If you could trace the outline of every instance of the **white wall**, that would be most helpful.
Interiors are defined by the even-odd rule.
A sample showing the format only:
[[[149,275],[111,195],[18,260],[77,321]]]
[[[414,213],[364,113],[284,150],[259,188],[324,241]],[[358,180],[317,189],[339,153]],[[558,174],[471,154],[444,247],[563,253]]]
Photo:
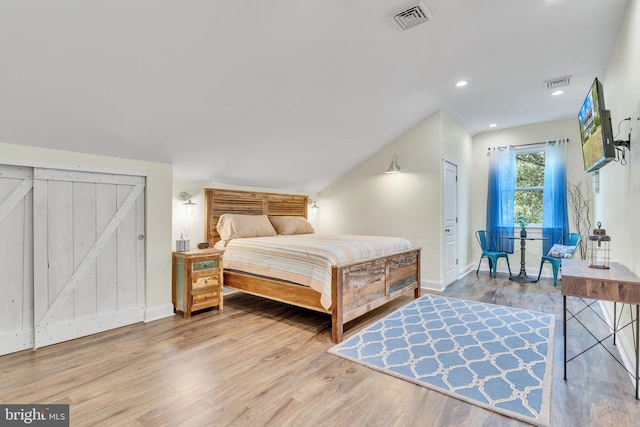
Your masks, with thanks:
[[[422,248],[421,265],[421,278],[425,287],[441,288],[443,279],[441,254],[442,250],[442,157],[458,163],[459,176],[463,178],[459,181],[460,266],[466,264],[466,253],[469,247],[467,226],[468,222],[468,204],[462,197],[468,195],[468,154],[471,137],[441,111],[428,117],[375,154],[320,193],[322,204],[320,212],[320,225],[323,233],[365,234],[403,237],[411,240],[414,246]],[[383,174],[395,153],[403,173],[395,175]]]
[[[637,220],[640,209],[640,56],[638,52],[640,45],[640,0],[631,0],[621,28],[602,83],[606,108],[611,111],[614,135],[617,133],[618,123],[629,116],[632,120],[621,123],[619,139],[626,139],[631,127],[631,151],[627,153],[627,166],[612,162],[603,167],[600,172],[600,192],[595,197],[595,221],[600,221],[611,237],[611,260],[620,263],[630,269],[635,275],[640,276],[640,224]],[[632,343],[635,341],[628,327],[619,348],[628,361],[634,360]],[[608,314],[612,318],[612,304],[607,304]],[[627,311],[622,323],[630,319]],[[627,366],[631,370],[635,362],[629,362]]]
[[[47,149],[0,143],[0,164],[2,159],[10,159],[61,164],[84,167],[95,167],[146,172],[145,208],[146,214],[146,241],[145,252],[146,272],[145,276],[146,288],[145,298],[147,309],[146,319],[149,320],[174,314],[171,302],[171,212],[172,165],[167,164],[146,162]]]
[[[207,187],[206,182],[184,181],[174,181],[172,193],[173,216],[172,223],[172,246],[175,251],[175,242],[183,233],[185,239],[190,240],[190,248],[195,248],[198,243],[205,242],[204,221],[204,194],[203,189]],[[192,200],[196,205],[192,216],[188,217],[183,205],[184,201],[179,198],[179,194],[184,191],[192,195]]]
[[[640,206],[640,57],[638,53],[640,48],[640,1],[631,0],[602,83],[606,107],[611,110],[614,136],[617,132],[618,124],[624,118],[631,117],[631,121],[622,123],[619,139],[626,139],[631,125],[633,129],[631,139],[631,151],[627,153],[628,164],[624,166],[618,163],[610,163],[600,170],[600,193],[595,196],[595,220],[600,221],[611,237],[611,259],[620,262],[632,270],[636,275],[640,274],[640,224],[637,219]]]
[[[560,139],[569,139],[567,154],[567,178],[568,182],[575,184],[582,180],[587,181],[591,189],[591,177],[585,173],[583,168],[579,129],[576,109],[576,118],[561,120],[480,133],[473,137],[473,145],[472,156],[474,163],[472,168],[470,205],[472,206],[470,224],[472,232],[482,229],[486,229],[486,201],[488,185],[489,160],[488,153],[488,148],[511,145],[517,146],[525,144],[543,142]],[[541,242],[529,242],[526,255],[528,273],[537,275],[539,268],[542,251]],[[515,252],[509,256],[512,272],[516,275],[520,268],[520,256],[519,243],[516,243]],[[475,260],[476,266],[481,254],[481,250],[474,237],[472,260]],[[507,271],[506,265],[500,262],[498,271]],[[551,270],[545,265],[543,275],[551,275]],[[528,228],[532,235],[541,234],[538,230]],[[483,267],[487,268],[486,258],[483,262]],[[570,221],[570,227],[574,226]]]

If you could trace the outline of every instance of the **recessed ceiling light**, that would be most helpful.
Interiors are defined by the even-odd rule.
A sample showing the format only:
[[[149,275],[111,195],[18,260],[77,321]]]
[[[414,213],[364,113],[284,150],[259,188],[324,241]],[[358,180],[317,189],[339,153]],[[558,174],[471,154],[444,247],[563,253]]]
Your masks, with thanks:
[[[495,123],[493,123],[488,126],[491,128],[497,127],[497,124]]]
[[[558,96],[564,93],[564,91],[562,90],[557,90],[551,93],[552,96]]]
[[[467,81],[461,80],[462,81],[458,81],[456,84],[457,87],[463,87],[467,85],[468,83]]]

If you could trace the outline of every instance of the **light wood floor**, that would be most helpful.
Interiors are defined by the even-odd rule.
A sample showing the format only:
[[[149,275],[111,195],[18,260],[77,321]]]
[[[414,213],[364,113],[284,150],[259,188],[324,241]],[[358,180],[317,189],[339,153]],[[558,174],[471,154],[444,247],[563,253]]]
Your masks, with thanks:
[[[522,423],[419,386],[369,369],[325,352],[331,346],[329,320],[323,315],[246,295],[234,295],[226,299],[224,311],[212,310],[195,314],[189,321],[177,316],[145,324],[138,324],[56,345],[0,357],[0,403],[70,403],[71,426],[209,426],[214,425],[261,426],[516,426]],[[552,426],[621,426],[640,425],[640,407],[631,381],[620,365],[598,348],[569,363],[569,382],[563,381],[562,300],[559,289],[548,279],[536,284],[521,284],[510,281],[503,275],[494,280],[484,271],[478,276],[473,272],[448,287],[443,295],[554,313],[556,317],[552,396]],[[348,325],[347,336],[411,300],[406,298],[386,306],[365,318]],[[588,335],[577,331],[575,325],[570,331],[572,346],[592,344]]]

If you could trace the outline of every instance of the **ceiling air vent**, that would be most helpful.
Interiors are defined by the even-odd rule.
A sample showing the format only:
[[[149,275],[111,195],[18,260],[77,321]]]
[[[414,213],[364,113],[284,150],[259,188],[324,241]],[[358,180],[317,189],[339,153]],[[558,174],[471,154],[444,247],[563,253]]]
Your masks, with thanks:
[[[573,76],[564,76],[566,77],[555,78],[557,79],[546,80],[545,83],[547,89],[553,89],[561,87],[568,86],[570,83],[570,78]]]
[[[394,19],[401,29],[405,30],[412,27],[424,22],[431,20],[431,16],[427,9],[420,3],[412,7],[395,15]]]

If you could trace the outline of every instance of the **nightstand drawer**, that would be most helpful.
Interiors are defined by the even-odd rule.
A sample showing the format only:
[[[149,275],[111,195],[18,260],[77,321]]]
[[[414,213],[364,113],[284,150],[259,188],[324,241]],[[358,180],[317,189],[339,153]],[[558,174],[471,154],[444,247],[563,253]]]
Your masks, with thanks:
[[[215,259],[216,260],[206,260],[193,262],[192,267],[192,271],[196,272],[197,271],[205,270],[218,269],[219,267],[219,260]]]
[[[198,306],[206,303],[211,306],[218,305],[220,300],[220,291],[215,290],[207,292],[203,293],[192,295],[192,306]]]
[[[192,284],[192,289],[195,290],[206,287],[215,286],[219,285],[220,281],[219,280],[219,274],[216,273],[216,275],[209,275],[196,278],[194,277]]]

